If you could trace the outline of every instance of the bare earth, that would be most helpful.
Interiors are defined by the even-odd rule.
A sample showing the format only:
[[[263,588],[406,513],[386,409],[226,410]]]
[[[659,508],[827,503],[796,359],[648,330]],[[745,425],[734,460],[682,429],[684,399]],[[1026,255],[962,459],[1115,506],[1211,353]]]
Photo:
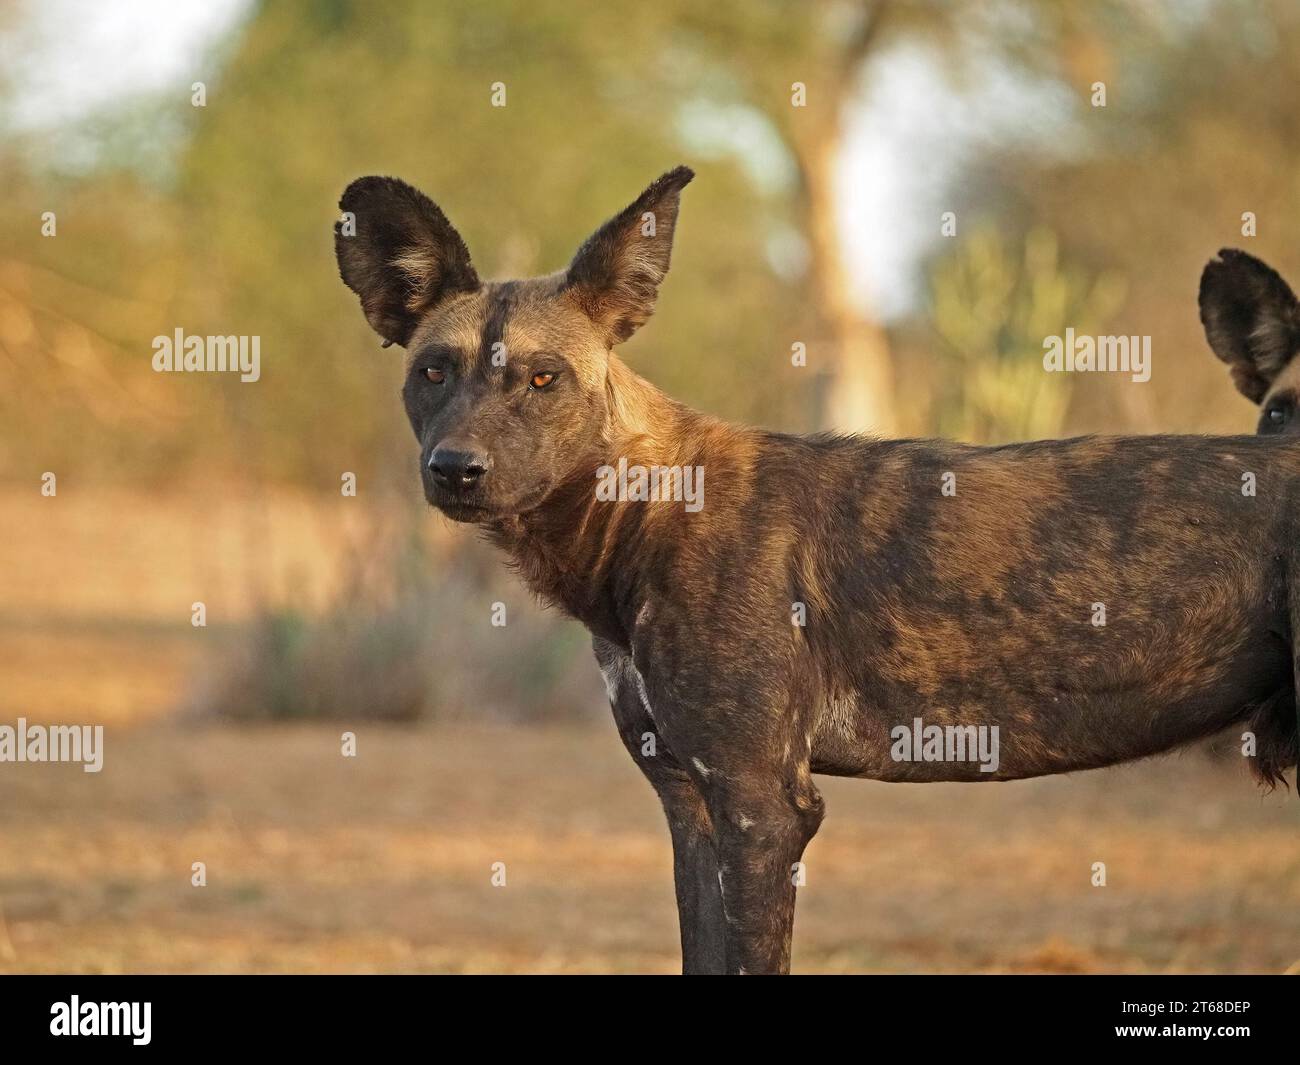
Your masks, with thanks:
[[[669,848],[657,803],[609,729],[360,729],[358,758],[341,758],[338,727],[187,729],[170,725],[106,729],[106,768],[97,776],[72,765],[0,765],[0,972],[671,972],[678,965]],[[1282,972],[1300,958],[1300,804],[1288,793],[1261,797],[1234,758],[1221,765],[1192,753],[1119,769],[1008,785],[898,785],[822,779],[830,816],[807,854],[807,885],[800,894],[794,967],[801,972]],[[207,865],[207,887],[191,887],[191,864]],[[1092,864],[1106,863],[1107,886],[1091,887]],[[506,886],[491,883],[495,862],[505,862]]]

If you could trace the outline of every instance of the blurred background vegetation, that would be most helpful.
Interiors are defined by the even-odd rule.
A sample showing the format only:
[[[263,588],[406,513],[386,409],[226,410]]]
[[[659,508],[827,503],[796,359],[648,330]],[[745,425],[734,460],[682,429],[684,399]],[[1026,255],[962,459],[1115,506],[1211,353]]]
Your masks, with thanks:
[[[624,349],[632,366],[689,403],[727,417],[794,431],[835,428],[999,441],[1086,432],[1249,431],[1253,417],[1203,343],[1194,300],[1200,268],[1221,245],[1241,246],[1300,278],[1300,124],[1292,91],[1300,74],[1300,6],[1284,0],[1065,0],[596,3],[228,0],[178,63],[159,29],[197,17],[182,7],[141,5],[156,20],[122,50],[70,29],[124,17],[122,8],[11,0],[0,7],[0,367],[0,514],[7,544],[0,556],[0,709],[33,715],[148,716],[181,706],[239,717],[419,718],[483,714],[513,721],[599,713],[604,697],[580,629],[538,609],[469,534],[423,512],[399,399],[400,354],[381,350],[336,275],[329,232],[340,190],[359,173],[397,173],[431,193],[463,233],[484,276],[525,275],[560,267],[587,233],[671,164],[694,165],[671,272],[655,320]],[[1152,335],[1152,381],[1043,374],[1042,337],[1065,330]],[[261,336],[262,379],[255,384],[151,371],[152,337],[184,331]],[[107,91],[117,66],[162,71],[127,91]],[[57,500],[38,495],[43,472],[59,474]],[[192,602],[206,603],[209,626],[190,626]],[[358,475],[357,497],[340,497],[342,473]],[[1256,213],[1259,236],[1241,236],[1242,212]],[[792,344],[806,344],[808,366],[791,365]],[[495,82],[505,83],[507,106],[489,106]],[[53,211],[58,236],[42,236],[42,213]],[[955,213],[956,235],[941,235],[942,212]],[[793,84],[806,86],[807,107],[791,106]],[[509,611],[505,628],[490,624],[495,602]]]

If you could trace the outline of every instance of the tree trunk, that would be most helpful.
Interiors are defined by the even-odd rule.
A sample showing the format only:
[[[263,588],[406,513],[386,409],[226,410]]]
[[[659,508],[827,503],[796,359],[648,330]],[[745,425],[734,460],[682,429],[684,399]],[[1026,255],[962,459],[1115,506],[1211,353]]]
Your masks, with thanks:
[[[825,377],[816,416],[819,429],[888,435],[896,431],[893,369],[887,337],[882,327],[856,308],[842,254],[842,244],[835,203],[834,168],[840,144],[838,102],[834,120],[811,130],[795,144],[805,183],[813,285],[819,314],[832,350],[808,352],[810,367],[824,368]]]

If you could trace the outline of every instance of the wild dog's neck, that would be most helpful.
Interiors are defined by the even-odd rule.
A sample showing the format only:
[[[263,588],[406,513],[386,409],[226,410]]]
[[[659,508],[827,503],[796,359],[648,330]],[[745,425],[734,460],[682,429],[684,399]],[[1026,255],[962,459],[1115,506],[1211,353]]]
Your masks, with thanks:
[[[611,354],[606,384],[606,394],[609,416],[604,436],[605,451],[601,462],[616,466],[620,458],[649,464],[676,465],[681,458],[680,452],[691,436],[690,430],[713,420],[674,400]]]
[[[601,500],[597,494],[597,471],[602,467],[618,467],[622,459],[630,466],[671,467],[701,466],[710,435],[724,424],[678,403],[611,355],[606,386],[607,422],[599,442],[543,504],[526,515],[491,527],[490,535],[511,556],[514,565],[532,589],[609,638],[615,638],[617,602],[624,597],[620,589],[633,583],[640,558],[626,547],[641,532],[651,532],[653,511],[668,504],[650,504],[625,499]]]

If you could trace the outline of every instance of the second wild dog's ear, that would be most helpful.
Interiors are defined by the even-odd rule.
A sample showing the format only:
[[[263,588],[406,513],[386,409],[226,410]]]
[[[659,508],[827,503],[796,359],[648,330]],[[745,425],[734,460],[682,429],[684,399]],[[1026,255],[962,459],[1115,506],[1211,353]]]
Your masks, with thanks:
[[[681,191],[694,178],[694,171],[681,165],[654,181],[634,202],[596,231],[578,250],[568,270],[565,284],[585,313],[604,331],[609,347],[626,340],[652,315],[659,287],[668,271]]]
[[[1200,317],[1209,343],[1217,356],[1229,365],[1234,382],[1240,392],[1256,404],[1261,401],[1278,374],[1300,347],[1300,306],[1290,288],[1277,272],[1253,256],[1235,249],[1224,249],[1203,270],[1199,292]]]
[[[395,178],[370,176],[355,180],[345,189],[339,204],[346,217],[335,224],[335,249],[342,281],[359,296],[366,319],[386,343],[405,346],[424,314],[451,295],[478,290],[480,283],[463,240],[436,204],[415,188]]]

